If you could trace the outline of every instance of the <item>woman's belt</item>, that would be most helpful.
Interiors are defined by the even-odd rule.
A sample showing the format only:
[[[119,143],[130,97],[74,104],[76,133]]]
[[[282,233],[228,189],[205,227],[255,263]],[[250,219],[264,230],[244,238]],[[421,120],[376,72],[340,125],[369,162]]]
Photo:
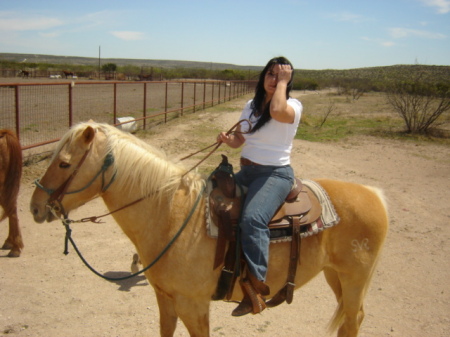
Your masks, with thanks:
[[[240,160],[240,165],[243,166],[248,166],[252,165],[261,166],[261,164],[256,163],[246,158],[241,157]]]

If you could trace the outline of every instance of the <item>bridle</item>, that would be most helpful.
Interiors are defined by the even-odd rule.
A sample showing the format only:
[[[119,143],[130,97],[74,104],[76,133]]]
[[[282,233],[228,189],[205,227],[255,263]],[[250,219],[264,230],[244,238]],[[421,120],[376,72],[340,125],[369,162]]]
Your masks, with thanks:
[[[94,177],[83,187],[77,190],[72,191],[68,191],[69,186],[77,175],[81,166],[82,166],[91,150],[92,146],[87,149],[78,163],[75,169],[69,177],[55,190],[47,188],[41,184],[39,179],[35,179],[34,183],[37,187],[46,192],[50,197],[47,202],[46,207],[49,207],[51,213],[57,217],[58,211],[67,220],[68,214],[64,209],[62,202],[65,195],[74,194],[81,192],[91,186],[94,181],[102,174],[102,186],[101,191],[105,192],[114,181],[117,173],[116,170],[109,181],[105,186],[105,172],[114,162],[114,157],[111,151],[105,157],[103,165]],[[189,158],[194,155],[199,153],[214,146],[214,147],[208,154],[189,170],[182,175],[184,176],[198,166],[217,150],[223,142],[216,142],[211,145],[187,156],[180,159],[181,161]],[[234,132],[237,127],[243,123],[249,123],[249,130],[239,133],[244,134],[251,132],[251,124],[248,120],[242,119],[235,124],[225,133],[228,135]],[[145,198],[141,198],[136,201],[119,209],[122,209],[136,203]]]
[[[77,175],[81,167],[85,161],[91,149],[91,147],[85,151],[85,152],[72,173],[57,189],[53,190],[45,187],[41,184],[39,179],[35,179],[34,183],[37,187],[46,192],[50,196],[47,201],[46,205],[54,215],[58,212],[67,220],[68,214],[63,208],[62,201],[65,195],[74,194],[81,192],[85,190],[92,185],[97,178],[102,174],[102,186],[101,191],[105,192],[114,181],[117,173],[117,171],[114,172],[109,182],[105,185],[105,173],[114,162],[114,156],[110,151],[105,157],[103,164],[99,170],[89,182],[83,187],[77,190],[72,191],[68,191],[69,187],[74,179]]]

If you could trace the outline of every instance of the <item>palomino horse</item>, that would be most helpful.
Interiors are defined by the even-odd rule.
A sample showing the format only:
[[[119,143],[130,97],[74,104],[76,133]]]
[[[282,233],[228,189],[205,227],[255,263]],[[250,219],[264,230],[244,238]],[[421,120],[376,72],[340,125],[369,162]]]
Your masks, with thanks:
[[[22,150],[19,142],[14,133],[9,130],[0,130],[0,205],[3,209],[3,213],[0,217],[0,221],[9,218],[9,234],[1,249],[10,249],[8,257],[19,257],[22,249],[24,247],[18,220],[17,209],[17,199],[19,191],[22,168]]]
[[[177,239],[160,259],[144,273],[156,292],[160,315],[160,336],[173,336],[178,318],[182,320],[191,336],[209,336],[209,313],[211,297],[215,291],[221,268],[213,269],[216,240],[208,236],[205,224],[205,198],[201,195],[205,181],[196,174],[187,172],[182,166],[167,159],[165,154],[135,137],[108,125],[89,122],[74,126],[60,141],[50,165],[35,189],[30,204],[30,209],[36,222],[52,221],[98,196],[102,197],[110,211],[119,210],[112,215],[135,246],[143,265],[148,265],[163,251],[177,234]],[[303,239],[301,247],[301,261],[295,282],[297,289],[323,270],[339,304],[330,329],[339,329],[338,336],[356,336],[364,316],[363,301],[388,229],[388,220],[385,202],[380,191],[374,188],[345,182],[324,179],[318,180],[328,193],[341,219],[339,224],[317,235]],[[271,288],[270,298],[284,285],[289,262],[290,243],[276,243],[271,246],[267,282]],[[232,296],[235,301],[242,298],[242,291],[237,286]],[[200,205],[192,212],[193,206],[199,199]],[[111,165],[106,164],[113,156],[115,162]]]

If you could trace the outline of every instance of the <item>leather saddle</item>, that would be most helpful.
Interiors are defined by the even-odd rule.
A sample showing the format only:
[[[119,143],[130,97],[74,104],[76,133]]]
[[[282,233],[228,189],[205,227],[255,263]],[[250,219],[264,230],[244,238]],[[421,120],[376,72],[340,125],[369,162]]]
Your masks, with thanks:
[[[214,300],[228,298],[230,300],[236,279],[240,272],[239,267],[241,257],[236,254],[236,247],[239,243],[236,236],[241,207],[245,197],[245,191],[234,180],[233,169],[226,156],[222,155],[222,161],[218,168],[214,171],[211,177],[213,188],[209,196],[210,219],[218,226],[217,243],[213,269],[223,264],[222,274],[216,292],[213,296]],[[291,238],[291,245],[290,262],[286,284],[271,301],[267,302],[267,306],[274,306],[286,301],[291,304],[293,294],[296,269],[298,263],[300,248],[300,235],[309,224],[320,220],[322,209],[319,201],[313,192],[301,182],[297,177],[295,183],[285,202],[279,208],[268,225],[273,240]],[[228,242],[228,251],[225,250]]]

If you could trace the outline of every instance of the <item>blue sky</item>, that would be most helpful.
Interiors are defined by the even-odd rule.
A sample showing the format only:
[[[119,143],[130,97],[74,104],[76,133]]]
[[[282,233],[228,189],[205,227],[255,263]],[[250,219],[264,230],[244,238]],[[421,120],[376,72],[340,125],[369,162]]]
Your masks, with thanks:
[[[403,64],[450,65],[450,0],[239,0],[135,0],[122,1],[110,0],[0,0],[0,52],[93,57],[98,57],[101,45],[101,58],[120,58],[181,60],[263,66],[270,58],[281,55],[285,56],[299,69],[345,69]]]

